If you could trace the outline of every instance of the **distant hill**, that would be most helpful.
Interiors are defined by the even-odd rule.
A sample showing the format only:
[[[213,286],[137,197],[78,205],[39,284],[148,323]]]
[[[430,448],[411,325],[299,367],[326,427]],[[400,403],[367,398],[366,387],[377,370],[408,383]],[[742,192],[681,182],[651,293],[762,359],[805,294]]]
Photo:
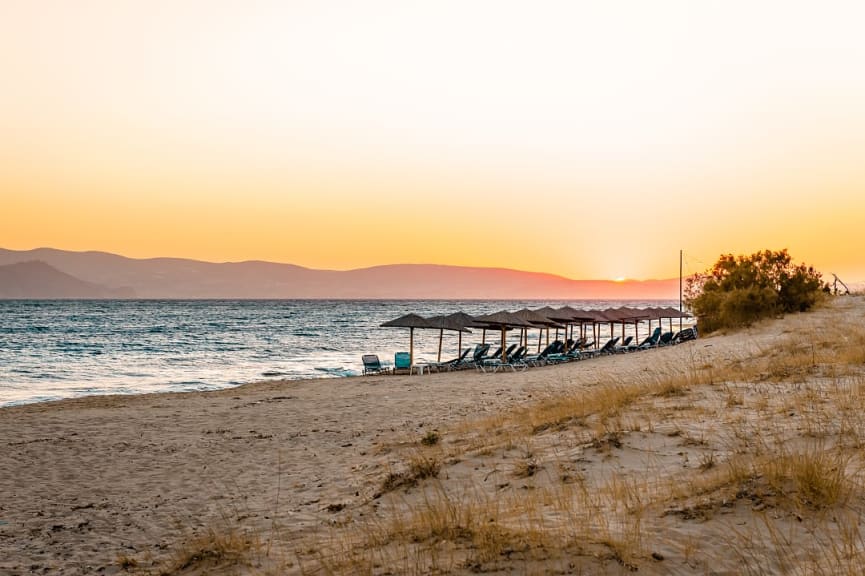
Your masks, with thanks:
[[[126,289],[115,290],[93,283],[84,281],[63,272],[41,261],[26,261],[12,264],[0,265],[0,299],[15,299],[19,298],[38,299],[72,298],[89,299],[133,297],[134,291]]]
[[[25,251],[0,250],[0,266],[41,261],[44,286],[38,286],[39,273],[25,268],[18,269],[19,280],[8,280],[18,295],[0,290],[0,298],[24,297],[37,298],[87,298],[124,297],[178,299],[187,298],[255,298],[484,299],[674,299],[678,297],[678,280],[625,281],[573,280],[556,275],[503,269],[416,264],[397,264],[345,271],[317,270],[294,265],[255,261],[232,263],[215,263],[172,258],[134,259],[103,252],[72,252],[46,248]],[[45,265],[64,275],[52,280]]]

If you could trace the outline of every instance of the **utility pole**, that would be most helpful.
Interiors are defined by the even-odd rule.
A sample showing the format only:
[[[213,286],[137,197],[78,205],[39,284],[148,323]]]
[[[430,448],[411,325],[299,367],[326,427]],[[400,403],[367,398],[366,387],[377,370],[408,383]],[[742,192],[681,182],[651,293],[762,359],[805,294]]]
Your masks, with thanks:
[[[683,250],[680,249],[680,253],[679,288],[679,306],[680,318],[679,316],[680,332],[681,332],[683,324],[682,316],[683,312],[683,278],[682,280],[683,272]]]

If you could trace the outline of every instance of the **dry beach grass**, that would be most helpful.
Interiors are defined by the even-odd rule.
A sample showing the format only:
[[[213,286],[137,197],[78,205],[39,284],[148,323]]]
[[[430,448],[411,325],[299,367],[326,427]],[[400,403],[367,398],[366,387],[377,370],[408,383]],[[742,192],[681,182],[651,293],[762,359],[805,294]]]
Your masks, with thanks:
[[[255,384],[221,392],[92,398],[0,410],[0,572],[11,574],[424,574],[437,573],[550,574],[859,574],[865,561],[865,461],[865,299],[844,296],[812,312],[765,322],[741,332],[715,336],[669,348],[503,374],[462,373]]]

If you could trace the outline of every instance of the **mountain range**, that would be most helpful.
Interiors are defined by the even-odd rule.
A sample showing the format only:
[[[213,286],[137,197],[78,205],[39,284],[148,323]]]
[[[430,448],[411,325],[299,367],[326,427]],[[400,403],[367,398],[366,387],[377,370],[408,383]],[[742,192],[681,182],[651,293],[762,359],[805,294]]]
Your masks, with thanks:
[[[312,269],[294,265],[259,261],[217,263],[175,258],[135,259],[104,252],[76,252],[45,248],[22,251],[0,249],[0,298],[96,299],[105,298],[178,299],[525,299],[678,299],[678,279],[637,281],[575,280],[556,275],[507,269],[421,264],[396,264],[342,271]]]

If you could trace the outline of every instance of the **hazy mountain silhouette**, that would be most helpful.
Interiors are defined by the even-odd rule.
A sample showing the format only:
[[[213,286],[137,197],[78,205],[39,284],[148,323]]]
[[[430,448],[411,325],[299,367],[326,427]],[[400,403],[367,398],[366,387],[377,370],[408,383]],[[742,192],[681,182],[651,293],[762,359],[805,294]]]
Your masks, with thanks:
[[[142,298],[350,298],[533,299],[673,299],[678,297],[678,279],[616,282],[599,280],[572,280],[557,275],[503,269],[414,264],[387,265],[346,271],[316,270],[293,265],[256,261],[233,263],[215,263],[172,258],[134,259],[103,252],[72,252],[46,248],[25,251],[0,250],[0,266],[38,260],[64,274],[64,282],[49,279],[45,270],[43,282],[55,282],[54,296],[45,296],[47,287],[38,287],[33,283],[38,274],[29,270],[27,283],[20,279],[18,289],[27,293],[16,297],[0,291],[0,297],[93,298],[116,297],[120,294]],[[79,295],[85,288],[100,291],[102,295]]]
[[[44,299],[65,298],[97,299],[102,298],[126,298],[135,296],[132,290],[115,290],[93,283],[84,281],[63,272],[41,261],[26,261],[12,264],[0,265],[0,297],[5,299],[14,298]]]

